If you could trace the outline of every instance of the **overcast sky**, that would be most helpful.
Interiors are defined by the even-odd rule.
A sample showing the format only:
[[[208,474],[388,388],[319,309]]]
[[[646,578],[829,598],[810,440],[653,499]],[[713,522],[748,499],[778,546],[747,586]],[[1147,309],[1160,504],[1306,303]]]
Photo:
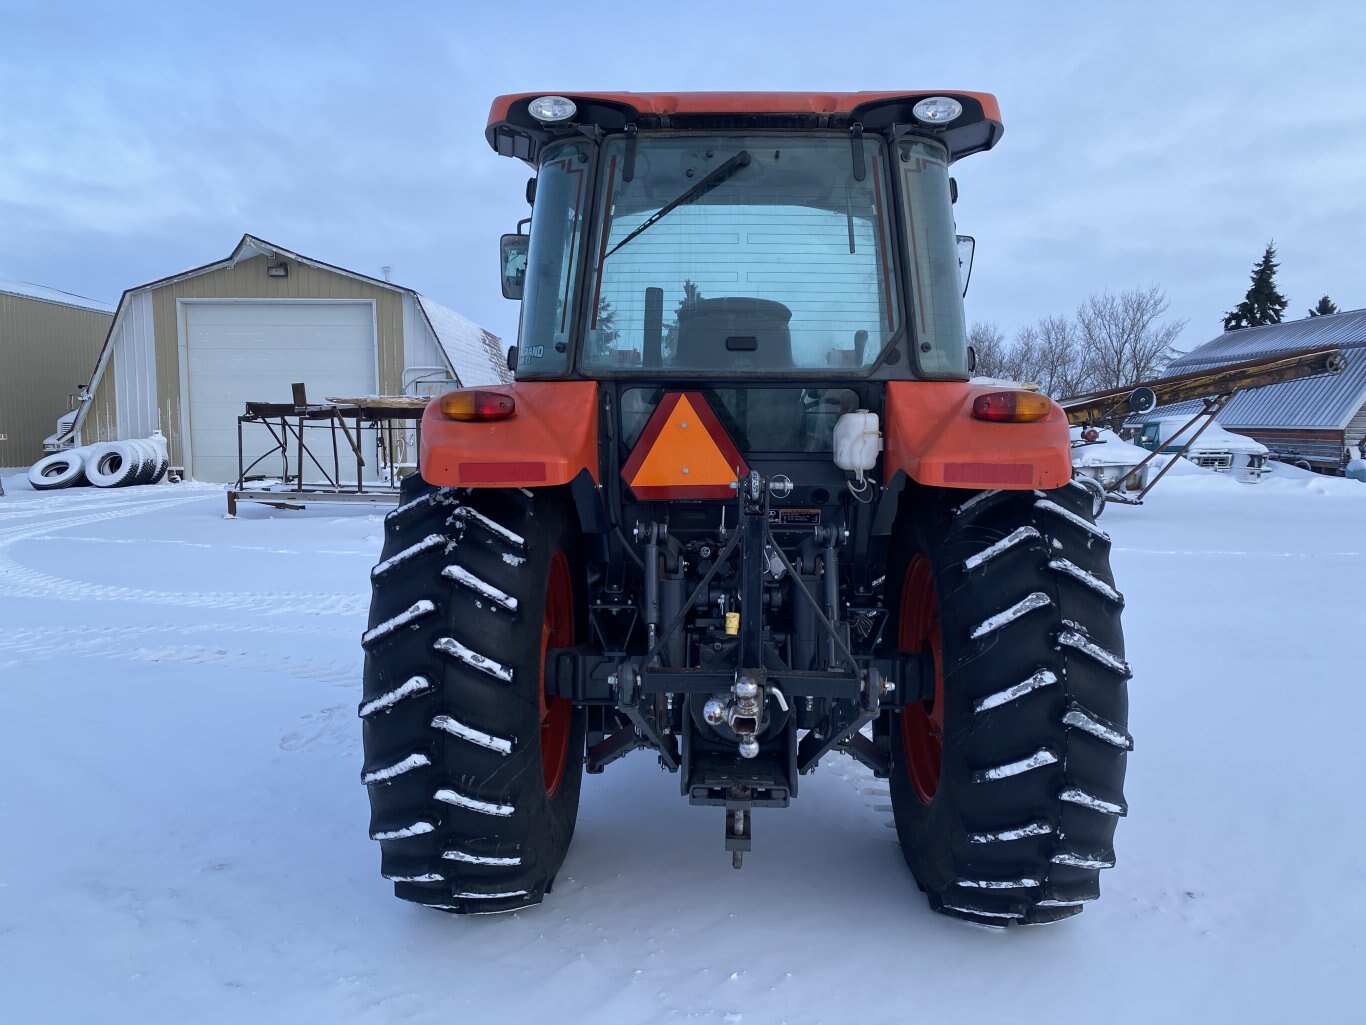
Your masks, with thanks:
[[[953,88],[997,93],[1007,130],[996,150],[958,163],[958,229],[979,239],[967,315],[1013,333],[1047,314],[1070,314],[1091,293],[1157,284],[1171,300],[1170,318],[1190,321],[1177,345],[1189,349],[1216,335],[1268,241],[1275,239],[1288,318],[1300,318],[1325,292],[1344,310],[1366,307],[1366,3],[1348,2],[976,3],[959,0],[850,3],[542,3],[137,3],[0,0],[0,276],[115,302],[123,289],[223,258],[246,232],[323,261],[411,286],[513,340],[518,308],[498,294],[496,238],[526,214],[524,164],[495,156],[482,138],[490,101],[498,93],[532,91],[754,89],[839,90]]]

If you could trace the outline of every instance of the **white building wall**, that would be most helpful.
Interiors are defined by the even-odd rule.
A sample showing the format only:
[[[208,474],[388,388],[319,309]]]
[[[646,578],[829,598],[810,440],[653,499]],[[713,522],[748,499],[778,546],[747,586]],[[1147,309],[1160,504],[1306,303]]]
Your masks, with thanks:
[[[403,298],[404,370],[402,385],[404,394],[425,395],[437,394],[449,389],[453,380],[444,352],[412,294],[404,293]]]
[[[128,296],[128,307],[120,319],[119,329],[113,340],[115,399],[118,438],[145,438],[160,427],[157,397],[157,374],[154,339],[153,305],[150,290]]]

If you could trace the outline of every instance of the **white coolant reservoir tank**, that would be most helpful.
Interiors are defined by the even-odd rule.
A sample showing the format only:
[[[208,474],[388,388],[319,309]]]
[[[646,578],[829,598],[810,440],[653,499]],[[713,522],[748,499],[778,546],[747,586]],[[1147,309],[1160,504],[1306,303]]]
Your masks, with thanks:
[[[863,482],[865,472],[874,468],[879,453],[882,449],[882,438],[877,414],[863,409],[841,415],[834,428],[834,462],[841,469],[854,473],[858,481]]]

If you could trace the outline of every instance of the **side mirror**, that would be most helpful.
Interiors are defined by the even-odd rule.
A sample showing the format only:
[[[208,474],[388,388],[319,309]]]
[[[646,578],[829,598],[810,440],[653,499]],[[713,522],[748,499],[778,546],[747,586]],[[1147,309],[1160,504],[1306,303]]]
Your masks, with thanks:
[[[500,238],[502,294],[504,298],[520,300],[523,295],[527,263],[529,236],[522,234],[504,234]]]
[[[975,251],[975,238],[971,236],[959,235],[956,238],[960,273],[962,281],[962,294],[966,296],[970,279]]]

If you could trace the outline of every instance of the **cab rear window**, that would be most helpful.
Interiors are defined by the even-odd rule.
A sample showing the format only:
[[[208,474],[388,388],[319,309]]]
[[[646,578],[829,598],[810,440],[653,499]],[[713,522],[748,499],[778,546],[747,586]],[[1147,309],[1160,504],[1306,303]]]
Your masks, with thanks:
[[[858,397],[853,390],[842,388],[698,388],[740,451],[832,452],[834,426],[839,416],[858,408]],[[635,444],[666,391],[661,388],[633,388],[623,392],[621,400],[622,437],[628,447]]]

